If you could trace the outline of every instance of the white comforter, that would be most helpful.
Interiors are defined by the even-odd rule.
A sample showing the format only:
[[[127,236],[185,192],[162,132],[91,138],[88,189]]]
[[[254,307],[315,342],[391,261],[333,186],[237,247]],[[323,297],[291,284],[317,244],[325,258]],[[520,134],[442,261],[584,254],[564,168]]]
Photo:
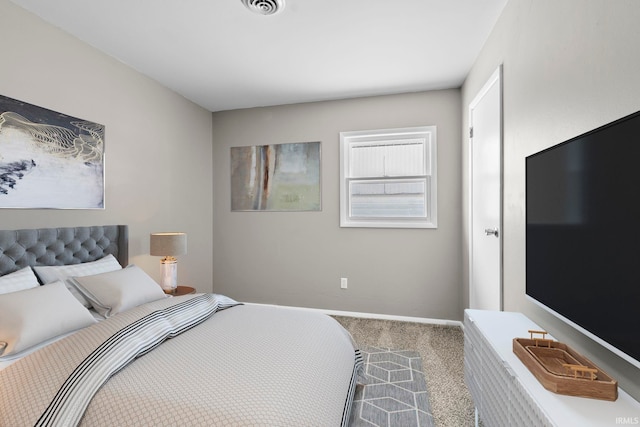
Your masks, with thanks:
[[[202,323],[170,339],[130,363],[99,388],[81,419],[80,425],[93,426],[189,425],[194,426],[336,426],[347,425],[357,368],[361,365],[359,355],[350,336],[333,318],[320,314],[274,307],[239,305],[215,313]],[[103,341],[128,325],[151,313],[200,296],[189,295],[152,302],[115,316],[54,343],[24,358],[0,372],[0,426],[33,426],[49,406],[71,372],[87,358]]]

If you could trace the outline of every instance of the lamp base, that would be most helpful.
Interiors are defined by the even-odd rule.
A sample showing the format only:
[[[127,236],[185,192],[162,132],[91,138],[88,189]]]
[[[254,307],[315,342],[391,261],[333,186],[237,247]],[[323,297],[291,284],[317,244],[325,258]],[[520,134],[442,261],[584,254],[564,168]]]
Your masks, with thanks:
[[[173,257],[166,257],[161,260],[161,278],[160,285],[165,293],[169,294],[173,294],[177,287],[177,259]]]

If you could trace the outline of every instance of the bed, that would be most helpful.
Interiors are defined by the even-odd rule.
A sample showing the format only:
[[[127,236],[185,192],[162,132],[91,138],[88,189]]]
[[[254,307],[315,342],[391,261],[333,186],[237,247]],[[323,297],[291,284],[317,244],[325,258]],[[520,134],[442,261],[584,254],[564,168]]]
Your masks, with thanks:
[[[220,294],[196,294],[173,297],[165,295],[157,284],[137,266],[128,264],[127,226],[121,225],[0,231],[0,422],[1,426],[102,426],[179,425],[202,426],[347,426],[362,357],[348,332],[331,317],[315,312],[268,306],[242,304]]]

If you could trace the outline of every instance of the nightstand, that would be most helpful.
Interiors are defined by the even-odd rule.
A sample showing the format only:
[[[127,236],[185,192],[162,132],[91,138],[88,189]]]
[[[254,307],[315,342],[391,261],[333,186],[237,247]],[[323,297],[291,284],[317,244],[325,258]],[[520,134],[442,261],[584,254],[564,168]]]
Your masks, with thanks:
[[[177,286],[177,287],[173,293],[168,293],[169,295],[178,296],[190,294],[194,294],[196,292],[195,288],[187,286]]]

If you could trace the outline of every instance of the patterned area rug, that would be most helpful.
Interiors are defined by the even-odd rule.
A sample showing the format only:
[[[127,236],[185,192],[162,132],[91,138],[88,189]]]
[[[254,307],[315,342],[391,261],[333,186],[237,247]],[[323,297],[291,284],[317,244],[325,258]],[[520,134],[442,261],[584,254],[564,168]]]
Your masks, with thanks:
[[[373,426],[386,427],[431,427],[435,426],[431,411],[426,383],[422,369],[422,363],[418,352],[407,350],[394,350],[386,348],[365,347],[360,349],[365,363],[363,373],[358,381],[350,422],[350,427],[369,427]]]

